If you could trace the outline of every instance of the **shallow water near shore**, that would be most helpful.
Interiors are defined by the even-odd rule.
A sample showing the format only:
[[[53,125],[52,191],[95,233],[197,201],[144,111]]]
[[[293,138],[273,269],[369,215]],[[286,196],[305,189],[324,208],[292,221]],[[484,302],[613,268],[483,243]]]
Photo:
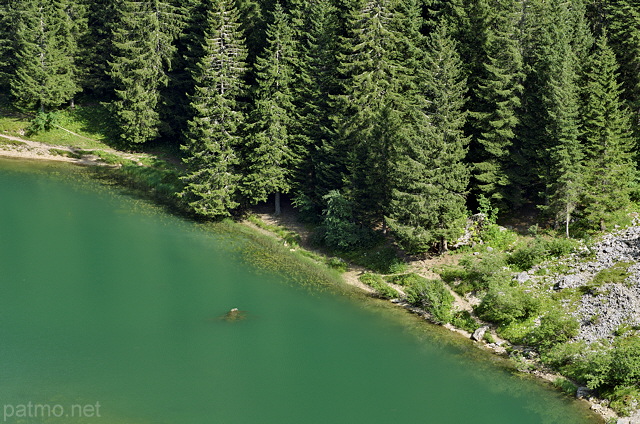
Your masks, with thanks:
[[[510,372],[502,362],[438,327],[427,325],[405,311],[379,301],[346,296],[299,285],[269,271],[255,267],[246,256],[247,240],[224,231],[215,232],[168,214],[146,202],[89,179],[90,172],[70,165],[0,160],[0,409],[5,423],[242,423],[401,423],[536,423],[583,424],[600,422],[585,405]],[[44,417],[45,407],[19,417],[19,407],[31,404],[61,406]],[[220,318],[234,306],[247,313],[246,319],[231,322]]]

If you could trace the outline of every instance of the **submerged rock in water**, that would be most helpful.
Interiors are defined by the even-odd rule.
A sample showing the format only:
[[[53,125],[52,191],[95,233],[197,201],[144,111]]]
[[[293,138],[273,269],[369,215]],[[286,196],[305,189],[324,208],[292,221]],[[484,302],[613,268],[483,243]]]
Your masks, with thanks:
[[[219,318],[229,322],[233,322],[245,319],[247,316],[247,312],[245,311],[238,310],[238,308],[233,308],[224,315]]]

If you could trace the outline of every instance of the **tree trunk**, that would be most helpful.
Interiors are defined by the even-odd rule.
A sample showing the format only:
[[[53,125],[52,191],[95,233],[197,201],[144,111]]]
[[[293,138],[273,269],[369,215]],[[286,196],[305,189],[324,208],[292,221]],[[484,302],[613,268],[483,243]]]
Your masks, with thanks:
[[[275,215],[280,215],[281,213],[281,196],[280,192],[276,192],[275,195]]]

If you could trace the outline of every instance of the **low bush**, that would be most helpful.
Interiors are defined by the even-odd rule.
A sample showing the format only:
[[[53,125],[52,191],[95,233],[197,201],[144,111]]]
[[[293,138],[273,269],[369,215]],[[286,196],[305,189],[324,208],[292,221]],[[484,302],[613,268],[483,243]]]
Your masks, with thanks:
[[[515,321],[523,321],[530,317],[540,309],[540,301],[527,292],[521,286],[513,286],[506,284],[493,284],[476,309],[479,315],[482,319],[501,324],[507,325]]]
[[[431,313],[435,321],[441,323],[447,323],[451,321],[453,317],[452,311],[454,298],[442,280],[432,280],[422,279],[415,282],[415,283],[407,287],[406,292],[408,301],[413,304],[422,308]]]
[[[540,325],[534,328],[528,336],[527,340],[530,345],[538,347],[542,349],[547,349],[556,344],[565,342],[578,335],[579,323],[576,318],[566,313],[560,308],[553,308],[540,319]]]
[[[466,311],[458,311],[452,315],[451,324],[458,328],[462,329],[471,333],[480,328],[480,324],[474,319],[470,312],[465,310]]]

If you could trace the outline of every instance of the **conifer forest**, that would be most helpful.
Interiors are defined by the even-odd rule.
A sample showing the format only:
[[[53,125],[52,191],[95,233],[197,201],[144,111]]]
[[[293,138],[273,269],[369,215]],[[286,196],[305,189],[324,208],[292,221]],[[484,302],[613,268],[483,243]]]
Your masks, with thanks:
[[[544,224],[568,236],[579,230],[607,230],[616,214],[625,212],[639,199],[637,141],[640,135],[640,2],[633,0],[53,0],[0,0],[0,93],[14,109],[42,117],[80,101],[106,105],[117,147],[130,150],[161,141],[180,148],[184,169],[179,195],[195,215],[211,218],[231,216],[267,200],[278,206],[285,197],[306,217],[323,223],[326,244],[345,249],[363,242],[374,229],[388,233],[409,254],[445,249],[460,236],[469,215],[479,211],[515,216],[523,210],[535,210]]]

